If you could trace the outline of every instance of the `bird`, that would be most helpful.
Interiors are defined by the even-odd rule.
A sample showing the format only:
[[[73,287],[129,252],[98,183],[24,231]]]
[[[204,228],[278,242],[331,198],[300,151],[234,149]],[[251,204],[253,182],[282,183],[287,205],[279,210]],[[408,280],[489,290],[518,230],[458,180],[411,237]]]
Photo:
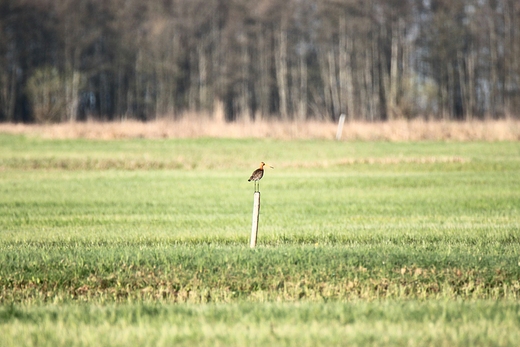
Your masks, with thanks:
[[[261,162],[259,168],[254,171],[253,172],[248,180],[249,181],[254,181],[255,183],[255,192],[259,191],[259,183],[258,181],[263,177],[264,171],[265,162]],[[273,168],[272,166],[268,165],[269,167]]]

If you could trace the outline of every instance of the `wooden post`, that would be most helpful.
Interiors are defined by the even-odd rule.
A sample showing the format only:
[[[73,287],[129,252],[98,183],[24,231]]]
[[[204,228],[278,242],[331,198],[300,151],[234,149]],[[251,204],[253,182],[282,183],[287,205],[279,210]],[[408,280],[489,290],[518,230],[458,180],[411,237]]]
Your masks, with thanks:
[[[252,222],[252,226],[250,244],[250,248],[254,248],[256,247],[258,231],[259,216],[260,206],[260,192],[258,191],[254,193],[254,202],[253,209]]]
[[[341,114],[339,119],[337,131],[336,136],[336,140],[340,140],[342,135],[345,118],[346,117],[345,114]]]

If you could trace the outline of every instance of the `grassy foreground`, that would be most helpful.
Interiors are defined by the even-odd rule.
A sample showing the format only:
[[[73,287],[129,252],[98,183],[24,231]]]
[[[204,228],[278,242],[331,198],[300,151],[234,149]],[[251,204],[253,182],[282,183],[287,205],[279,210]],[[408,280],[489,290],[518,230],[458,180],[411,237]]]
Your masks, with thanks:
[[[379,302],[336,303],[310,303],[290,304],[284,303],[205,305],[131,305],[74,305],[0,309],[0,317],[4,322],[0,327],[4,346],[38,345],[59,346],[239,346],[276,346],[280,345],[297,346],[405,346],[409,345],[426,346],[515,346],[520,338],[519,321],[520,305],[516,303],[478,302],[469,303],[444,301],[406,302],[383,301]]]
[[[224,345],[389,345],[514,345],[520,336],[520,146],[517,142],[477,143],[418,142],[408,143],[203,139],[167,140],[48,140],[0,134],[0,335],[5,346]],[[275,166],[261,181],[262,201],[258,249],[248,249],[253,188],[246,179],[261,159]]]

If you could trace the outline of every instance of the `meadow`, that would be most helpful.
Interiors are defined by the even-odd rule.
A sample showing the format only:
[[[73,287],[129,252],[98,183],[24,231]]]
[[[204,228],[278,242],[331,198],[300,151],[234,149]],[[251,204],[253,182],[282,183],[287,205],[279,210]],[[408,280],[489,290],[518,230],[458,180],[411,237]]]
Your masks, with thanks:
[[[178,139],[60,139],[0,133],[0,334],[3,346],[82,346],[253,345],[315,346],[350,345],[514,346],[520,338],[520,146],[519,142],[377,141],[338,142],[320,139],[238,139],[208,138]],[[261,204],[258,248],[248,249],[254,186],[246,180],[261,160],[274,166],[260,182]]]

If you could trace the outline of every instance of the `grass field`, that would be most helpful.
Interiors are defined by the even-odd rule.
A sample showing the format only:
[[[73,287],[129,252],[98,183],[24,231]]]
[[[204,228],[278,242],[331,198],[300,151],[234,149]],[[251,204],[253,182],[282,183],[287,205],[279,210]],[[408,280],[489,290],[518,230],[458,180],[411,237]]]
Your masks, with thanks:
[[[63,140],[2,134],[0,140],[0,334],[3,346],[158,346],[181,345],[263,346],[268,345],[307,346],[355,345],[514,346],[520,339],[520,146],[517,142],[339,142],[320,140],[182,139]],[[261,159],[274,166],[260,182],[262,197],[258,248],[248,249],[254,186],[246,180]]]

